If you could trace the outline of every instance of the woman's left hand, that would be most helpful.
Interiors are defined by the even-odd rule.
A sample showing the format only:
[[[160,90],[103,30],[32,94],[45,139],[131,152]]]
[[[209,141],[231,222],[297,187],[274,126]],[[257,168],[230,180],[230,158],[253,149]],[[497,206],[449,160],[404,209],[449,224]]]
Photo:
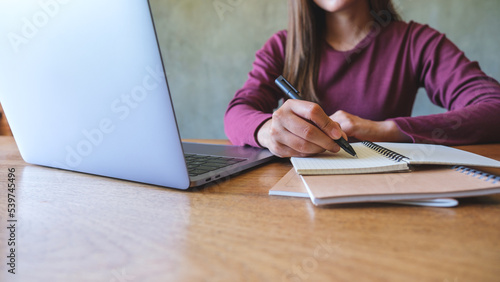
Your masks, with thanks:
[[[373,121],[361,118],[341,110],[339,110],[329,117],[340,124],[341,128],[347,135],[361,141],[384,142],[412,142],[411,138],[402,132],[397,126],[395,122],[390,120],[384,121]]]

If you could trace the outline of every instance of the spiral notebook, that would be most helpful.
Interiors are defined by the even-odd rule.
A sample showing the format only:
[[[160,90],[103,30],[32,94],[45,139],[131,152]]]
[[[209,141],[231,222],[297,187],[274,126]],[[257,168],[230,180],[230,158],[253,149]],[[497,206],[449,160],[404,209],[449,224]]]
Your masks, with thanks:
[[[429,166],[422,166],[409,173],[390,173],[347,175],[302,175],[301,177],[312,201],[316,205],[363,202],[400,201],[408,201],[443,198],[455,198],[481,196],[500,193],[500,177],[496,175],[461,166],[445,166],[441,167]]]
[[[293,168],[288,173],[279,180],[269,191],[269,195],[278,196],[286,196],[293,197],[310,198],[309,193],[300,175],[297,174]],[[373,201],[395,204],[434,207],[453,207],[458,205],[458,200],[451,198],[435,198],[429,199],[407,200],[391,201],[381,195],[379,195],[377,200],[371,198],[370,202],[375,202]],[[355,202],[359,202],[360,198],[353,199],[352,196],[344,198],[339,197],[336,199],[336,203],[349,203],[346,201]],[[334,177],[330,179],[334,181],[338,178],[349,178],[356,177],[353,175],[336,175],[326,176],[309,176],[312,177],[316,177],[320,178],[325,177]],[[336,184],[331,181],[328,189],[332,190],[336,189]],[[320,200],[321,204],[327,199],[332,201],[333,197],[327,197]],[[315,191],[316,189],[312,187],[309,188]],[[396,179],[404,179],[404,177]],[[311,200],[315,203],[316,200]],[[397,184],[395,181],[393,184]]]
[[[426,164],[439,165],[460,165],[469,166],[500,167],[500,161],[485,157],[466,151],[441,145],[404,143],[391,143],[385,142],[377,143],[365,141],[358,143],[351,143],[351,145],[357,153],[358,158],[353,157],[343,151],[334,154],[327,152],[311,157],[301,158],[292,156],[291,161],[297,173],[303,175],[342,174],[350,174],[373,173],[403,171],[408,171],[412,165],[422,165]]]

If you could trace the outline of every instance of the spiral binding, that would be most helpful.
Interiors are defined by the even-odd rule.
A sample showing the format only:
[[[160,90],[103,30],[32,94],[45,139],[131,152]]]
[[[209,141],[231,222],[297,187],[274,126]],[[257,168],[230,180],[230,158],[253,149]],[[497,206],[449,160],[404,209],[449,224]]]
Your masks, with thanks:
[[[498,176],[480,171],[466,167],[462,166],[454,166],[451,168],[461,173],[465,173],[467,175],[471,175],[472,177],[476,177],[479,179],[483,179],[486,181],[492,181],[492,184],[497,184],[495,183],[500,182],[500,176]]]
[[[379,145],[369,141],[363,141],[362,143],[369,148],[391,159],[399,162],[400,161],[404,159],[409,159],[409,158],[403,155],[391,150]]]

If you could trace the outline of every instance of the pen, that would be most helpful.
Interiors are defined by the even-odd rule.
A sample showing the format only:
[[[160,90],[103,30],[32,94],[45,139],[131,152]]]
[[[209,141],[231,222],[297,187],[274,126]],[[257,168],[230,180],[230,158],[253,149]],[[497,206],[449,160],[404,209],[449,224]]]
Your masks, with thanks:
[[[281,74],[275,81],[276,84],[289,98],[299,100],[303,100],[298,92]],[[356,157],[357,156],[355,151],[349,143],[342,137],[339,139],[333,141],[335,142],[344,150],[351,155]]]

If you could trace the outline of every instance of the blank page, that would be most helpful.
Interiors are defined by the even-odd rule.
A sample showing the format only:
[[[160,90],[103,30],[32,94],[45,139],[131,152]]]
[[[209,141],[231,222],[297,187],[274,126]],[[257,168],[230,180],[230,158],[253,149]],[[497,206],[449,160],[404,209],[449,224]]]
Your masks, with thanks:
[[[409,163],[413,165],[422,164],[458,165],[479,166],[500,167],[500,162],[496,160],[458,149],[442,145],[424,144],[401,143],[375,142],[379,145],[396,152],[409,158]]]

